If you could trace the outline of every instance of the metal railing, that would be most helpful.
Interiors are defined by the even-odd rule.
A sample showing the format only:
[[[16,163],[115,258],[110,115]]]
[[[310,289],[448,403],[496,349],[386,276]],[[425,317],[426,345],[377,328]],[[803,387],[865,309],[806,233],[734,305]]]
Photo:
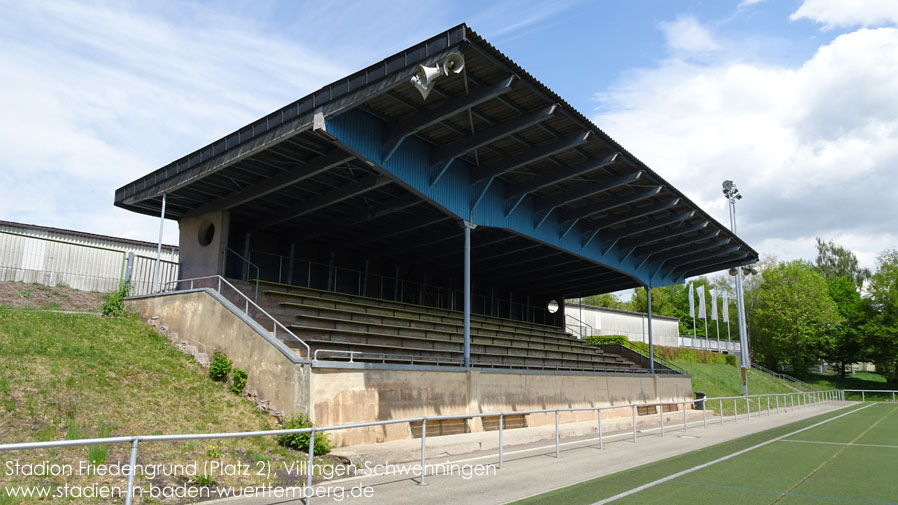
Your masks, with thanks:
[[[783,380],[797,384],[809,391],[814,391],[822,389],[820,388],[809,384],[789,375],[771,370],[756,363],[752,363],[752,368],[757,370],[774,376]]]
[[[364,270],[359,270],[256,250],[251,250],[249,258],[261,266],[259,275],[263,280],[327,291],[460,311],[463,305],[463,290],[404,279],[397,275],[383,275]],[[564,321],[561,311],[549,313],[546,306],[538,306],[529,303],[529,298],[515,301],[508,293],[497,293],[492,290],[488,293],[476,292],[471,294],[472,314],[505,318],[558,327]]]
[[[873,396],[882,394],[891,395],[891,402],[896,402],[896,393],[898,393],[898,390],[871,390],[851,389],[847,389],[842,391],[845,393],[861,393],[861,401],[865,401],[868,394]]]
[[[419,483],[423,484],[427,473],[426,458],[427,422],[436,421],[498,417],[498,467],[502,470],[504,461],[504,445],[505,417],[538,414],[554,414],[554,431],[555,458],[560,458],[560,428],[559,415],[563,412],[596,412],[599,448],[604,449],[605,436],[602,424],[602,412],[610,410],[630,409],[632,423],[632,443],[637,442],[637,408],[655,407],[660,417],[660,437],[665,435],[665,414],[671,414],[663,407],[676,405],[683,413],[682,430],[688,430],[688,405],[701,405],[703,427],[708,428],[707,404],[719,401],[720,424],[724,424],[723,402],[733,400],[734,410],[733,422],[738,420],[738,400],[745,400],[747,419],[751,420],[751,403],[757,398],[757,416],[762,415],[762,398],[766,398],[766,416],[790,408],[804,408],[820,403],[844,401],[844,391],[835,390],[814,392],[804,392],[712,398],[666,402],[631,403],[611,406],[550,409],[418,417],[296,429],[204,434],[157,435],[128,436],[43,442],[0,444],[0,451],[29,450],[65,447],[123,443],[130,443],[130,462],[127,483],[126,505],[132,505],[134,493],[134,478],[140,444],[148,442],[202,440],[272,436],[309,433],[309,449],[314,448],[316,434],[359,428],[406,423],[421,423],[421,446]],[[302,490],[303,494],[312,491],[314,450],[308,450],[306,485]],[[311,503],[312,493],[305,496],[306,505]],[[770,402],[775,398],[775,406]]]
[[[439,366],[452,364],[456,366],[463,366],[464,362],[462,358],[433,357],[407,354],[382,353],[367,351],[358,351],[327,349],[316,349],[313,354],[313,361],[320,361],[319,353],[347,358],[349,363],[364,362],[380,362],[381,364],[401,362],[405,364]],[[525,363],[512,363],[500,361],[476,359],[471,359],[471,366],[477,368],[529,370],[560,371],[613,373],[638,375],[651,373],[648,368],[640,368],[636,369],[623,366],[549,365],[537,365]],[[656,369],[656,374],[672,373],[668,371]]]
[[[572,319],[576,324],[577,331],[573,332],[577,337],[579,339],[584,339],[594,334],[594,329],[592,326],[573,315],[569,313],[565,312],[566,323],[565,323],[566,329],[571,330],[571,325],[567,321],[568,318]],[[588,328],[588,332],[584,334],[584,328]]]
[[[311,350],[308,344],[306,343],[242,292],[223,277],[218,275],[200,277],[167,282],[164,286],[163,292],[178,292],[180,285],[188,285],[190,290],[196,289],[200,281],[208,281],[216,291],[224,296],[222,289],[222,284],[229,287],[243,300],[243,312],[250,319],[254,319],[249,310],[251,306],[260,314],[272,322],[272,336],[277,339],[278,331],[278,327],[293,340],[301,344],[306,350],[305,359],[311,359]],[[168,289],[172,284],[175,289]],[[199,286],[208,288],[209,286]]]
[[[255,283],[254,290],[254,301],[258,301],[259,284],[260,270],[258,266],[254,264],[248,259],[229,247],[226,252],[233,255],[244,264],[242,269],[241,267],[241,272],[240,279],[248,282],[251,277],[250,269],[255,267],[256,274],[253,278]]]

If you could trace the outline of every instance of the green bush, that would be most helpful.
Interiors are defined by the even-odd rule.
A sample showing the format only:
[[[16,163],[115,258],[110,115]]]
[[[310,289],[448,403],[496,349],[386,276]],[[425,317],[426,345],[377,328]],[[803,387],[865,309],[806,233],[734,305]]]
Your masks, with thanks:
[[[591,336],[586,338],[586,340],[589,344],[596,345],[620,345],[629,346],[630,342],[625,336],[617,335],[610,335],[608,336]]]
[[[735,355],[725,355],[700,349],[677,347],[660,346],[656,345],[654,349],[654,356],[669,360],[680,360],[698,363],[719,364],[729,364],[733,366],[737,366]],[[629,341],[625,336],[615,335],[608,336],[593,336],[585,338],[588,343],[594,345],[622,345],[646,356],[650,355],[647,343]]]
[[[123,300],[130,288],[127,284],[121,283],[118,289],[110,293],[105,296],[105,301],[101,309],[102,314],[105,316],[119,316],[125,313],[125,306]]]
[[[240,368],[236,368],[231,371],[230,375],[231,383],[231,392],[238,395],[242,394],[247,382],[248,375],[246,371]]]
[[[215,351],[213,354],[209,369],[209,375],[212,380],[222,382],[226,381],[231,370],[232,362],[222,351]]]
[[[308,453],[310,433],[299,433],[297,434],[284,434],[278,435],[277,440],[279,445],[296,450],[304,451]],[[285,419],[282,425],[281,429],[300,429],[313,427],[313,425],[306,415],[302,414],[298,414]],[[314,445],[314,455],[320,455],[326,454],[333,448],[326,433],[319,432],[315,434]]]

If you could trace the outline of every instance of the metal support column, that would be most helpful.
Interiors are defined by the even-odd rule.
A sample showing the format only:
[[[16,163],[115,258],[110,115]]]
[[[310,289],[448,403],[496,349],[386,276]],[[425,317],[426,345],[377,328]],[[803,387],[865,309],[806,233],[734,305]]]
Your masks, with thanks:
[[[653,333],[652,322],[652,308],[651,285],[646,286],[647,296],[647,305],[648,327],[648,341],[650,364],[650,374],[655,375],[654,362]]]
[[[153,289],[154,293],[159,291],[160,264],[161,260],[161,249],[163,233],[165,214],[166,204],[167,198],[166,193],[163,193],[162,198],[162,204],[160,218],[159,237],[157,245],[157,256],[155,266]]]
[[[464,246],[464,314],[463,318],[464,348],[464,365],[466,368],[471,366],[470,353],[470,325],[471,303],[471,230],[476,226],[471,222],[463,222],[465,243]]]

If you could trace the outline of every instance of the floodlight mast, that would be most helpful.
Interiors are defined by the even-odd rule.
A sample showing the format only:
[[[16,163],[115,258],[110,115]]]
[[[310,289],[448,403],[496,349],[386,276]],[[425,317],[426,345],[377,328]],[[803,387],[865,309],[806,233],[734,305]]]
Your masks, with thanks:
[[[748,396],[747,372],[751,365],[747,341],[746,319],[744,305],[744,300],[742,278],[743,273],[741,268],[735,268],[736,293],[737,297],[738,326],[740,342],[740,368],[742,380],[742,390],[743,396]],[[731,231],[736,235],[735,201],[741,199],[742,197],[732,180],[725,180],[722,185],[724,194],[729,203]]]

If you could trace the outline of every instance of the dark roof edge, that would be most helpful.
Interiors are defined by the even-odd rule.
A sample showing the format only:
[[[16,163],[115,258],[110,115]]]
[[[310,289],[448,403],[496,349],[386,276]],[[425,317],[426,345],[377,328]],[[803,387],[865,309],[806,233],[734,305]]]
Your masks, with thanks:
[[[630,161],[638,165],[636,168],[645,170],[668,190],[683,200],[686,204],[695,209],[699,216],[719,226],[721,230],[749,251],[757,262],[758,255],[756,251],[726,227],[708,214],[675,187],[661,177],[652,169],[623,147],[564,99],[528,72],[465,24],[459,26],[467,27],[467,36],[468,40],[482,46],[500,60],[502,64],[506,65],[520,77],[527,80],[554,101],[560,105],[577,120],[580,121],[610,145],[613,149],[618,151]],[[745,261],[750,264],[755,261]]]
[[[351,98],[351,93],[355,90],[386,78],[392,73],[417,63],[445,49],[456,45],[466,40],[467,26],[462,23],[409,48],[394,54],[376,63],[325,86],[205,146],[119,188],[115,192],[115,202],[121,202],[138,191],[143,191],[170,179],[189,169],[213,159],[279,126],[313,112],[317,109],[337,99]]]

